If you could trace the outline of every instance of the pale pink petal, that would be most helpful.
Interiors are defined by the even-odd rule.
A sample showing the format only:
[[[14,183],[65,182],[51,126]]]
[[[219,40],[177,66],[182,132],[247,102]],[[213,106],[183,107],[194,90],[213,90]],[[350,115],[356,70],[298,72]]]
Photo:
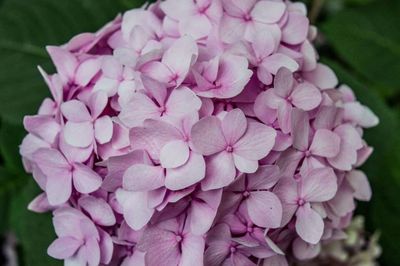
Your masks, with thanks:
[[[106,93],[102,91],[100,91],[93,93],[90,98],[88,104],[91,114],[92,118],[95,119],[99,117],[106,107],[108,102],[108,97]]]
[[[291,94],[292,100],[293,105],[297,107],[306,111],[309,111],[317,107],[321,103],[322,97],[319,91],[316,87],[309,83],[302,83],[297,86]]]
[[[169,83],[171,79],[173,76],[173,74],[169,68],[164,64],[160,62],[156,62],[154,61],[144,65],[141,69],[141,72],[151,78],[165,84]]]
[[[339,153],[341,140],[339,136],[335,133],[329,130],[325,129],[318,129],[315,133],[314,137],[309,150],[314,155],[330,158],[334,157]]]
[[[283,42],[293,45],[296,45],[301,43],[306,40],[308,32],[309,25],[309,21],[307,17],[297,12],[289,12],[288,22],[287,23],[283,29],[282,34],[282,38]]]
[[[205,191],[221,188],[226,186],[230,184],[234,179],[236,175],[236,171],[234,163],[232,154],[224,151],[219,153],[208,158],[207,162],[206,173],[206,177],[202,183],[202,189]]]
[[[291,117],[293,108],[291,104],[287,102],[286,102],[279,106],[278,111],[278,120],[280,128],[283,133],[287,134],[290,132],[291,128],[292,119]]]
[[[123,207],[123,211],[124,217],[127,223],[131,228],[135,230],[139,230],[143,228],[150,220],[155,210],[148,207],[148,197],[146,192],[130,192],[120,189],[116,193],[117,200]]]
[[[191,134],[191,139],[195,150],[204,155],[211,155],[221,151],[226,148],[226,141],[222,129],[221,121],[217,117],[213,116],[209,116],[204,118],[199,121],[192,127]]]
[[[77,100],[70,100],[72,101],[64,102],[61,106],[61,111],[64,116],[68,121],[77,122],[83,122],[90,121],[92,118],[85,104]]]
[[[324,228],[324,223],[321,217],[318,213],[311,209],[310,204],[306,204],[306,205],[299,207],[296,213],[296,221],[295,228],[296,226],[296,231],[301,238],[305,241],[311,244],[317,244],[320,240],[322,236]]]
[[[90,216],[93,221],[97,224],[105,226],[111,226],[115,224],[116,220],[113,211],[110,206],[106,201],[101,198],[96,198],[93,196],[82,196],[78,201],[79,206],[83,208]]]
[[[91,121],[85,122],[74,122],[68,121],[65,125],[63,132],[66,143],[74,147],[83,148],[87,147],[93,143],[94,137],[94,131],[93,124]]]
[[[89,266],[99,265],[100,263],[100,249],[99,245],[98,240],[93,237],[87,239],[83,248],[85,249],[85,252],[87,257],[87,261]]]
[[[225,13],[221,21],[220,30],[220,38],[226,43],[233,43],[241,39],[243,36],[246,29],[246,25],[245,21],[241,20],[242,19],[232,17],[226,14]]]
[[[126,170],[123,176],[123,188],[130,191],[146,191],[153,190],[159,188],[164,185],[164,171],[162,167],[143,164],[134,164]]]
[[[204,236],[197,236],[190,234],[187,235],[186,234],[181,245],[182,252],[180,261],[179,266],[186,266],[190,265],[197,266],[202,266],[204,261],[205,241],[203,237]]]
[[[103,77],[98,80],[93,88],[93,92],[103,91],[104,92],[110,97],[115,95],[116,94],[118,90],[118,86],[120,85],[120,81],[115,79],[111,79],[106,77]]]
[[[53,143],[59,132],[61,127],[52,116],[42,115],[37,115],[35,116],[25,116],[24,119],[23,123],[26,130],[31,133],[34,134],[51,143]]]
[[[180,190],[188,187],[199,182],[204,179],[205,175],[206,167],[205,162],[203,156],[200,155],[194,152],[191,152],[187,162],[183,165],[177,168],[167,169],[165,181],[165,185],[168,189],[173,190]]]
[[[170,95],[166,104],[166,108],[165,113],[168,115],[175,117],[182,117],[191,113],[199,111],[201,107],[202,103],[200,99],[196,95],[193,91],[186,87],[181,87],[173,90]]]
[[[72,174],[69,172],[64,171],[66,172],[60,175],[49,176],[47,179],[46,186],[46,193],[49,203],[54,206],[62,204],[68,201],[68,200],[71,196],[72,190]]]
[[[100,70],[101,66],[100,62],[99,60],[95,58],[91,58],[91,59],[86,60],[80,64],[81,65],[77,68],[76,73],[75,82],[79,85],[83,87],[87,86],[92,80]]]
[[[337,183],[336,176],[334,172],[331,168],[326,167],[324,168],[318,168],[313,170],[306,176],[302,178],[302,190],[301,195],[306,201],[315,202],[321,202],[326,201],[331,199],[335,196],[337,189]]]
[[[226,140],[229,145],[233,145],[235,143],[242,137],[245,132],[247,128],[247,121],[245,116],[243,112],[239,109],[235,109],[227,113],[222,122],[222,128]]]
[[[175,168],[181,166],[186,163],[189,157],[189,147],[187,143],[182,140],[176,140],[169,142],[165,145],[162,148],[160,154],[160,162],[163,168]]]
[[[161,116],[161,113],[159,109],[151,99],[145,95],[141,93],[134,93],[129,101],[126,106],[122,106],[121,112],[118,116],[125,125],[130,128],[137,126],[141,126],[144,120],[153,118],[157,118]]]
[[[268,191],[255,191],[250,193],[250,195],[246,202],[248,213],[252,221],[257,225],[261,227],[272,228],[277,228],[281,225],[282,217],[282,206],[281,202],[277,196],[273,193]]]
[[[274,90],[276,94],[284,98],[288,97],[293,89],[294,83],[293,73],[288,68],[282,67],[277,71],[274,82]]]
[[[83,243],[81,240],[76,239],[72,237],[64,237],[56,239],[50,246],[49,246],[47,251],[48,255],[57,259],[65,259],[72,256],[79,248]]]
[[[317,64],[317,67],[312,71],[303,73],[304,78],[313,84],[314,84],[322,90],[327,89],[335,88],[338,84],[338,80],[335,74],[328,66],[321,64]]]
[[[259,160],[268,155],[275,143],[276,131],[272,128],[260,123],[256,122],[249,122],[247,130],[243,137],[234,145],[233,150],[235,154],[250,160]]]
[[[55,65],[57,69],[57,71],[61,76],[62,79],[65,84],[69,82],[70,81],[74,81],[75,73],[76,69],[78,65],[78,61],[75,56],[65,49],[55,46],[47,46],[46,49]]]
[[[309,122],[309,118],[308,113],[296,108],[292,110],[292,129],[291,129],[293,140],[293,147],[301,151],[306,151],[309,147],[309,133],[310,129]]]
[[[244,173],[253,173],[257,171],[258,167],[258,162],[257,160],[253,160],[247,159],[238,155],[234,154],[233,155],[234,163],[236,168],[241,172]]]
[[[264,23],[268,23],[268,24],[277,22],[283,15],[285,11],[286,7],[285,3],[281,2],[269,1],[258,1],[251,12],[251,16],[258,22]]]
[[[367,176],[361,171],[357,170],[354,170],[348,173],[347,172],[346,178],[349,183],[354,190],[354,197],[359,200],[364,201],[369,201],[371,198],[372,194],[371,187],[368,180]]]
[[[292,72],[294,72],[298,70],[299,66],[297,62],[288,56],[284,54],[280,53],[275,53],[268,57],[263,60],[262,66],[268,70],[271,73],[275,75],[279,70],[279,69],[283,67],[288,69]]]
[[[101,117],[95,121],[94,126],[94,135],[96,139],[99,144],[103,144],[107,143],[111,140],[113,133],[113,124],[111,118],[108,116],[103,116]]]
[[[321,246],[319,243],[315,245],[303,241],[301,238],[297,238],[293,243],[293,248],[292,246],[294,256],[298,259],[301,260],[309,260],[319,255],[321,250]]]
[[[102,178],[94,171],[89,167],[83,164],[79,163],[75,163],[74,165],[73,176],[73,180],[74,186],[76,189],[78,191],[85,194],[90,193],[96,190],[100,187],[102,182]]]
[[[275,40],[272,34],[268,31],[264,31],[262,32],[261,32],[255,36],[254,37],[254,41],[252,42],[252,46],[255,54],[257,58],[262,59],[263,59],[268,56],[274,51],[275,47]]]
[[[262,189],[266,190],[271,188],[276,184],[280,177],[279,167],[275,165],[264,165],[259,167],[256,173],[249,175],[247,187],[250,189]]]

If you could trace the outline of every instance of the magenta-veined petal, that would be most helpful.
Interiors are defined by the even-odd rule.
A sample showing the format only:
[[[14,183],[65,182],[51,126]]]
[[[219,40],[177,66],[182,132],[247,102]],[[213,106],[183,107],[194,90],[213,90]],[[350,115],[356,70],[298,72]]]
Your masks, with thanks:
[[[268,191],[255,191],[250,193],[250,195],[246,202],[248,213],[252,221],[257,225],[261,227],[272,228],[277,228],[281,225],[282,217],[282,206],[281,202],[277,196],[273,193]]]
[[[321,217],[318,213],[311,209],[309,202],[306,205],[299,207],[296,213],[296,222],[295,227],[298,234],[303,240],[311,244],[317,244],[320,240],[322,236],[324,228],[324,223]]]

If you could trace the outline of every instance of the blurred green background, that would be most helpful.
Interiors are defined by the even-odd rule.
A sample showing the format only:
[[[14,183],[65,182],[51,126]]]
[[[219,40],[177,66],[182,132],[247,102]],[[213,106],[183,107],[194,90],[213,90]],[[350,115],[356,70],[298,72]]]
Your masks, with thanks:
[[[18,146],[25,133],[21,125],[23,116],[35,113],[41,100],[49,93],[36,68],[40,64],[50,73],[54,70],[44,49],[47,44],[63,44],[77,33],[96,30],[119,13],[130,8],[142,5],[144,1],[138,0],[0,0],[0,245],[4,244],[6,239],[10,240],[10,232],[17,237],[16,244],[20,265],[38,266],[57,265],[62,264],[46,256],[47,247],[55,237],[51,223],[51,215],[34,214],[27,211],[27,204],[40,192],[32,178],[25,174],[18,153]],[[342,82],[351,86],[361,102],[369,106],[379,116],[381,123],[378,127],[368,130],[365,136],[369,144],[375,148],[375,152],[363,168],[369,177],[374,193],[372,201],[368,204],[359,205],[358,212],[367,216],[367,227],[370,232],[378,230],[382,233],[380,242],[384,250],[380,264],[390,266],[400,265],[400,101],[400,1],[392,0],[304,0],[310,11],[310,18],[320,30],[317,46],[322,60],[334,69]],[[4,264],[4,253],[0,257],[0,265]]]

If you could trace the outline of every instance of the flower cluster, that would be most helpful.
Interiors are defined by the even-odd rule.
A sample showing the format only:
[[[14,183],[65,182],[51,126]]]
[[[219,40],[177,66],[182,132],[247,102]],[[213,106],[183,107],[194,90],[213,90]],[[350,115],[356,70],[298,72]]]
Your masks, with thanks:
[[[37,115],[24,117],[24,125],[28,133],[20,148],[26,170],[31,173],[43,192],[28,207],[35,212],[53,211],[54,226],[58,237],[48,249],[49,256],[66,261],[66,265],[147,265],[152,266],[285,265],[290,262],[309,259],[318,255],[321,241],[340,238],[350,223],[356,200],[370,200],[371,192],[366,176],[356,168],[368,158],[372,151],[362,138],[363,129],[378,124],[378,119],[371,111],[356,100],[350,88],[338,85],[338,81],[331,68],[317,62],[318,56],[312,44],[317,29],[309,25],[304,4],[277,0],[168,0],[126,12],[95,34],[85,33],[77,36],[61,47],[49,46],[47,50],[57,69],[57,74],[49,75],[39,68],[53,96],[44,100]]]

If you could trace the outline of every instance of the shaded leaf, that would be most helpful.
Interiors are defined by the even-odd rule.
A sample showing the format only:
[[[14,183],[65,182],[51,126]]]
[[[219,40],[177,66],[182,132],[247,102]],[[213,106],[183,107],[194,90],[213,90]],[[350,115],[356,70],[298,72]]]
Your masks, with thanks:
[[[357,74],[360,74],[371,83],[384,95],[390,96],[400,92],[400,81],[399,77],[400,69],[400,32],[398,28],[400,24],[400,1],[381,0],[361,7],[346,9],[334,15],[323,25],[322,30],[328,40],[340,57],[355,70]]]

